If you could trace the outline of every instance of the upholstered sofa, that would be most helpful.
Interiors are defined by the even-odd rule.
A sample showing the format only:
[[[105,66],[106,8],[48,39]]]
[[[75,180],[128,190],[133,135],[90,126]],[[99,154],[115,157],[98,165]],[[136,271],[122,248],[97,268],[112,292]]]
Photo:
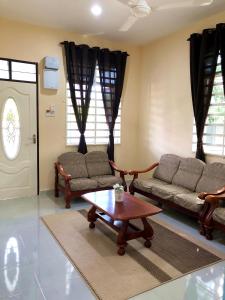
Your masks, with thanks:
[[[84,155],[80,153],[76,152],[68,152],[63,154],[59,156],[57,161],[55,164],[55,196],[58,197],[60,191],[64,192],[65,198],[65,207],[70,208],[72,199],[80,196],[85,193],[93,191],[103,190],[112,188],[114,184],[118,183],[123,185],[125,190],[127,189],[125,180],[124,176],[128,173],[124,170],[121,170],[117,168],[114,162],[108,160],[107,154],[103,152],[99,151],[94,151],[88,153]],[[119,172],[120,177],[115,176],[115,171]]]
[[[171,154],[166,154],[161,157],[159,162],[152,165],[147,169],[140,171],[134,170],[129,172],[130,175],[134,175],[132,182],[129,188],[131,194],[137,192],[157,201],[160,205],[164,204],[200,220],[201,228],[201,233],[204,234],[203,221],[208,211],[208,206],[204,204],[204,192],[212,192],[216,191],[225,185],[225,164],[219,163],[206,164],[198,159],[192,158],[184,158]],[[148,172],[154,170],[152,178],[144,179],[138,178],[139,174]]]

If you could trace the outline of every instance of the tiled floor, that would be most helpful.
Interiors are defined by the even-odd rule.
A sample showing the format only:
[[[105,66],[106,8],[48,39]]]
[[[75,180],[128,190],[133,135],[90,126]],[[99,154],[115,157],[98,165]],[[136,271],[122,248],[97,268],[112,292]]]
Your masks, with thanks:
[[[71,264],[61,249],[40,220],[40,216],[60,212],[64,210],[63,199],[55,199],[50,192],[46,193],[42,193],[39,197],[0,201],[0,299],[43,300],[62,300],[67,299],[90,300],[95,298],[86,283],[78,272]],[[177,280],[168,283],[136,297],[132,299],[139,300],[145,299],[158,300],[167,299],[180,300],[184,299],[197,300],[210,300],[225,299],[224,280],[224,273],[225,263],[222,262],[183,277]],[[199,239],[207,246],[225,255],[225,235],[217,233],[215,242],[209,242],[199,235],[197,231],[197,226],[189,218],[181,217],[177,213],[169,212],[154,217],[154,218],[191,239]],[[88,204],[80,200],[73,203],[72,209],[77,209],[82,208]]]

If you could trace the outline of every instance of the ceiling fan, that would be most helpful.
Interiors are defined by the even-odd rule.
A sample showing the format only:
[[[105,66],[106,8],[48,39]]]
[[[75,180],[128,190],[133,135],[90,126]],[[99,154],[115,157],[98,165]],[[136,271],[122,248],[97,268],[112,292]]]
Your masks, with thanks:
[[[214,1],[215,0],[183,0],[185,1],[178,0],[177,2],[173,2],[154,7],[150,7],[149,0],[117,0],[120,2],[130,8],[131,14],[125,22],[120,28],[119,31],[123,31],[124,32],[129,30],[135,23],[138,19],[143,18],[149,16],[151,12],[156,11],[170,9],[179,8],[198,7],[211,5]]]

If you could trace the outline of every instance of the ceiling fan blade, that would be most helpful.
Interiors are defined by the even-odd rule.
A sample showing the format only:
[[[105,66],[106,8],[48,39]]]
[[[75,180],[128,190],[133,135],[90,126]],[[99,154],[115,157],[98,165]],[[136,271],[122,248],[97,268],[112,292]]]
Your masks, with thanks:
[[[118,0],[119,2],[129,7],[133,5],[136,5],[138,2],[138,0]]]
[[[215,0],[187,0],[183,1],[175,2],[163,5],[156,7],[153,8],[153,10],[162,10],[178,8],[194,7],[198,7],[211,5],[214,1]]]
[[[129,30],[135,23],[138,19],[138,18],[132,15],[130,16],[129,16],[125,23],[120,27],[119,31],[123,31],[124,32]]]

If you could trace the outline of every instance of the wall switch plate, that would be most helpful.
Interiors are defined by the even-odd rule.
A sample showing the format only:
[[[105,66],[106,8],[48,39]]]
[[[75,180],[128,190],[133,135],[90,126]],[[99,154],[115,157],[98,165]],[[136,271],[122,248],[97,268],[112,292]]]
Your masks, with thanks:
[[[46,116],[47,117],[55,117],[55,105],[50,105],[51,106],[47,109],[46,110],[46,114],[45,112]]]

